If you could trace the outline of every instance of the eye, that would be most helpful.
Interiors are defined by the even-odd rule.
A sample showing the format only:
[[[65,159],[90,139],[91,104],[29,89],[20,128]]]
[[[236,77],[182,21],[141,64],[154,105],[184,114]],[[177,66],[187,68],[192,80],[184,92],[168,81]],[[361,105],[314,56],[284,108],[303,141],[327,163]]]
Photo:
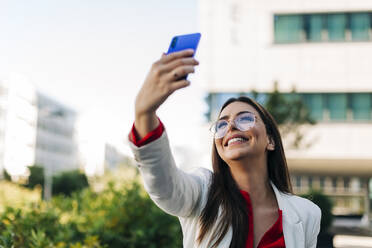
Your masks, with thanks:
[[[239,118],[237,120],[240,122],[254,122],[254,115],[252,114],[243,114],[237,117]]]
[[[226,127],[227,126],[227,122],[225,121],[220,121],[216,123],[216,130],[222,129]]]

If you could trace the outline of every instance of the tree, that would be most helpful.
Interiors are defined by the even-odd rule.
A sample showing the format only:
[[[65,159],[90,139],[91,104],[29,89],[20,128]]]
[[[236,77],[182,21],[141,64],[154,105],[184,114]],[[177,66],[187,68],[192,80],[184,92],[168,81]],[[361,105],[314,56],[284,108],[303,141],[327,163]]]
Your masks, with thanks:
[[[286,140],[289,146],[293,148],[299,148],[303,146],[308,146],[310,145],[303,142],[304,132],[301,128],[302,126],[307,124],[314,125],[316,122],[311,116],[310,112],[302,98],[297,94],[295,88],[288,94],[284,94],[278,91],[278,82],[275,82],[273,91],[268,93],[265,98],[263,102],[264,107],[270,112],[275,119],[278,125],[282,135]],[[257,101],[259,98],[259,93],[253,90],[253,96]]]
[[[11,181],[11,177],[9,173],[8,173],[6,169],[3,169],[3,179],[7,181]]]
[[[37,185],[40,185],[42,188],[44,185],[44,168],[40,166],[36,165],[32,165],[34,166],[29,166],[28,169],[30,173],[29,178],[28,176],[28,181],[24,186],[29,188],[33,188]]]
[[[79,191],[89,186],[88,180],[85,174],[77,170],[72,170],[70,171],[66,171],[59,174],[60,175],[53,176],[53,195],[58,194],[63,194],[67,196],[70,196],[72,192],[77,191]]]

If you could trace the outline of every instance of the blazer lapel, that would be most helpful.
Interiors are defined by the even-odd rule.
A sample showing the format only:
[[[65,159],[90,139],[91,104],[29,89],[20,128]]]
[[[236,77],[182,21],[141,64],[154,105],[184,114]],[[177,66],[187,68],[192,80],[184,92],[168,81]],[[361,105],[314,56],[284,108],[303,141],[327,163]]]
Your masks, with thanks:
[[[283,226],[283,231],[285,242],[286,248],[305,248],[305,239],[303,227],[302,222],[298,215],[291,205],[288,200],[288,196],[278,190],[275,185],[271,182],[272,187],[276,196],[279,208],[282,210]]]

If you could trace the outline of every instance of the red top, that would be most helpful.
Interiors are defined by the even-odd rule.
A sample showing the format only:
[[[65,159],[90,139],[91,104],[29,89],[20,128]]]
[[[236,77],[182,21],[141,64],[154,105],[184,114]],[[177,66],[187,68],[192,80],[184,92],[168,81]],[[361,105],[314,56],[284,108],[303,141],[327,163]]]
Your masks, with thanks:
[[[282,224],[282,210],[279,209],[278,212],[279,216],[275,223],[267,230],[258,244],[257,248],[285,248],[285,245]],[[240,190],[241,193],[245,200],[246,200],[248,212],[248,217],[249,231],[247,239],[245,248],[252,248],[253,246],[254,235],[253,230],[253,212],[250,197],[248,192]]]
[[[278,209],[279,216],[277,220],[266,232],[263,236],[258,245],[257,248],[285,248],[285,244],[283,232],[282,221],[282,210]],[[165,129],[163,125],[159,118],[160,125],[157,128],[150,132],[143,138],[139,140],[138,134],[133,123],[132,129],[129,135],[129,138],[132,143],[138,147],[143,146],[159,138],[163,133]],[[241,190],[240,191],[242,195],[246,201],[247,205],[248,215],[249,232],[248,234],[245,248],[252,248],[253,246],[254,233],[253,232],[253,213],[251,201],[248,192]]]

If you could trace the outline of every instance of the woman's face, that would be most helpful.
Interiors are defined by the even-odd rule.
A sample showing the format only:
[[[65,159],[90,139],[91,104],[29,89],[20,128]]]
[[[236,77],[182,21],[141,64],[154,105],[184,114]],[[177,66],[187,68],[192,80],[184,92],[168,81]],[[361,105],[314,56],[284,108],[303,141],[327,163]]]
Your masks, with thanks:
[[[222,159],[226,162],[239,160],[248,157],[253,157],[265,155],[266,150],[273,150],[274,146],[267,135],[265,126],[259,114],[254,107],[244,102],[237,101],[230,104],[223,109],[219,117],[220,118],[226,117],[226,119],[229,123],[226,135],[219,139],[215,139],[215,142],[218,153]],[[235,125],[233,121],[236,116],[243,111],[247,111],[252,113],[256,116],[256,120],[253,126],[246,131],[241,131],[235,127]],[[232,140],[233,137],[242,138],[237,140]]]

